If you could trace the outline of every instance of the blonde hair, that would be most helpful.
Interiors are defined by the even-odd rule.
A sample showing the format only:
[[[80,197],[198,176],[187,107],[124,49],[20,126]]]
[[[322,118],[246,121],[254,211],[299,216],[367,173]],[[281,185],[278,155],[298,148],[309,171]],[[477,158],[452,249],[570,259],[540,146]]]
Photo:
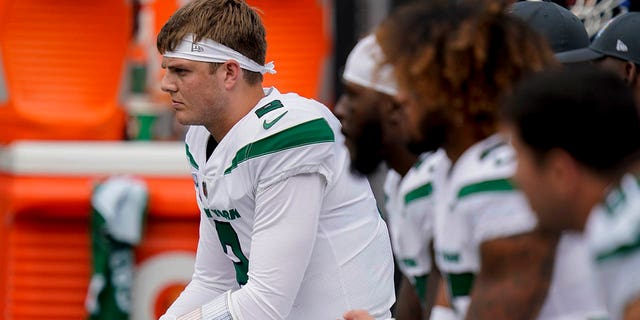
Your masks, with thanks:
[[[167,51],[173,51],[180,42],[186,35],[191,33],[195,35],[197,42],[204,38],[212,40],[231,48],[260,64],[265,64],[266,49],[267,45],[265,40],[266,32],[261,19],[255,9],[251,7],[243,0],[194,0],[175,12],[162,28],[157,38],[157,49],[162,55]],[[251,84],[255,84],[263,80],[260,73],[244,70],[245,80]]]

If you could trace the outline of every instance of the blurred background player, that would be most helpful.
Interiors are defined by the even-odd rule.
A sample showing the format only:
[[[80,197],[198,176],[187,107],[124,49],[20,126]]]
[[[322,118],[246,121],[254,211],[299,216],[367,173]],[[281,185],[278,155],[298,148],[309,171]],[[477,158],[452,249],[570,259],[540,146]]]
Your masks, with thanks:
[[[578,63],[591,61],[601,67],[614,72],[624,79],[634,92],[636,99],[640,101],[640,12],[630,12],[619,16],[612,20],[600,30],[593,42],[587,47],[566,52],[558,55],[558,59],[564,63]]]
[[[397,87],[391,66],[380,64],[384,59],[375,39],[375,35],[371,34],[360,40],[348,56],[343,76],[344,92],[338,101],[334,111],[341,122],[346,144],[349,150],[354,170],[362,174],[369,174],[384,161],[390,169],[385,180],[385,200],[388,224],[395,258],[403,275],[394,315],[396,319],[428,319],[435,296],[439,274],[431,274],[432,258],[430,253],[433,231],[433,204],[431,196],[438,180],[443,179],[449,163],[443,151],[425,153],[419,156],[419,152],[414,152],[408,135],[405,110],[393,99],[397,92]]]
[[[545,233],[535,228],[536,220],[524,196],[511,182],[516,165],[512,148],[498,133],[498,101],[502,95],[509,92],[513,84],[527,75],[557,64],[544,40],[519,19],[505,13],[500,3],[488,1],[485,6],[474,2],[453,4],[447,1],[432,1],[427,4],[410,6],[398,11],[383,23],[377,34],[381,47],[398,75],[401,100],[409,106],[411,127],[433,147],[442,147],[453,164],[443,187],[436,190],[435,241],[436,261],[447,282],[451,300],[461,318],[468,312],[467,318],[493,319],[577,317],[582,318],[603,313],[588,274],[574,273],[573,266],[588,261],[585,256],[575,257],[573,239]]]
[[[157,42],[158,51],[164,55],[162,66],[168,70],[162,80],[162,90],[170,94],[178,122],[190,126],[186,138],[187,157],[191,165],[201,214],[200,235],[193,279],[161,319],[336,319],[347,309],[356,306],[371,310],[375,317],[382,319],[390,316],[389,308],[394,303],[392,254],[386,226],[378,214],[372,192],[365,178],[352,175],[349,169],[349,158],[338,120],[321,104],[294,94],[283,94],[273,87],[262,89],[263,73],[275,73],[272,63],[265,64],[266,41],[264,27],[257,13],[242,0],[196,0],[179,9],[161,29]]]
[[[517,87],[514,94],[503,107],[506,134],[510,136],[518,156],[517,181],[528,197],[539,218],[539,227],[555,234],[567,230],[585,231],[600,278],[600,284],[612,319],[640,319],[640,313],[640,231],[640,112],[631,92],[619,78],[607,71],[583,67],[576,69],[549,71],[526,81]]]
[[[508,12],[524,21],[532,28],[546,39],[552,51],[556,54],[572,50],[580,49],[588,47],[590,43],[589,37],[582,21],[569,10],[553,2],[541,1],[521,1],[514,3],[507,8]]]

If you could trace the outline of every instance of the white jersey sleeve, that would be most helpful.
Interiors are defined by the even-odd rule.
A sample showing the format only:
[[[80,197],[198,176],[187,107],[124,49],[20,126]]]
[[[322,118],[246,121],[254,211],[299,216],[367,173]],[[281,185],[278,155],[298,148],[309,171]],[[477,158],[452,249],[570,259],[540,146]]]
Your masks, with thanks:
[[[621,319],[626,304],[640,297],[640,180],[638,176],[630,174],[624,176],[620,183],[610,190],[602,204],[594,208],[589,218],[585,231],[586,235],[599,278],[599,283],[606,296],[608,310],[611,314],[611,319]]]
[[[256,195],[256,218],[253,231],[249,272],[250,283],[232,294],[231,300],[233,313],[240,319],[283,319],[287,317],[298,291],[310,260],[318,228],[318,224],[326,182],[320,174],[303,174],[290,177],[277,183],[272,184]],[[299,196],[304,191],[305,197]]]

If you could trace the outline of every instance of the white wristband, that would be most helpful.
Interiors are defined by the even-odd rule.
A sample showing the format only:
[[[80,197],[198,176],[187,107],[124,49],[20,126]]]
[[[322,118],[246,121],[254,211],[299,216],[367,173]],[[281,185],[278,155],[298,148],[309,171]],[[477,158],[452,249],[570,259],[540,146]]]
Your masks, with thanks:
[[[206,304],[201,307],[202,317],[203,320],[234,320],[228,307],[231,291],[228,291],[220,295],[210,302]]]
[[[227,291],[217,297],[213,300],[186,314],[176,317],[163,316],[160,320],[230,320],[234,320],[228,307],[231,291]]]

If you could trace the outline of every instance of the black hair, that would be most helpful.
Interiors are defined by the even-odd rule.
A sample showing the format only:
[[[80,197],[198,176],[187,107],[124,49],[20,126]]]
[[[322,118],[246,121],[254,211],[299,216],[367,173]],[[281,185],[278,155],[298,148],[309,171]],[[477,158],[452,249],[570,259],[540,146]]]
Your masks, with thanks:
[[[640,153],[640,110],[629,87],[614,73],[592,66],[586,66],[548,70],[522,81],[517,85],[512,95],[503,103],[502,112],[503,119],[514,127],[521,140],[533,150],[539,159],[543,159],[547,152],[553,149],[563,149],[584,166],[600,174],[617,174],[632,162],[638,160]]]

